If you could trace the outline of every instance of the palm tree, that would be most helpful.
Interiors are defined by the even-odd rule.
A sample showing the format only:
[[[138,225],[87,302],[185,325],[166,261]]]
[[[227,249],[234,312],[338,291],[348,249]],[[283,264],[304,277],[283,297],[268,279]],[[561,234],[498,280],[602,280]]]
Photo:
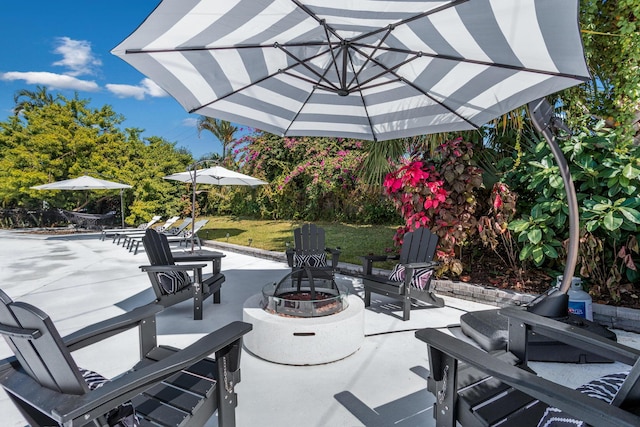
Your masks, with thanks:
[[[212,133],[222,144],[222,160],[226,159],[227,155],[227,147],[235,140],[234,135],[238,130],[237,126],[232,126],[231,122],[204,116],[200,116],[197,123],[198,135],[200,136],[202,130],[206,130]]]
[[[47,92],[47,88],[43,86],[38,86],[34,92],[26,89],[22,89],[16,92],[14,96],[14,101],[16,105],[14,108],[14,114],[19,115],[22,111],[35,108],[38,108],[53,104],[57,98]]]

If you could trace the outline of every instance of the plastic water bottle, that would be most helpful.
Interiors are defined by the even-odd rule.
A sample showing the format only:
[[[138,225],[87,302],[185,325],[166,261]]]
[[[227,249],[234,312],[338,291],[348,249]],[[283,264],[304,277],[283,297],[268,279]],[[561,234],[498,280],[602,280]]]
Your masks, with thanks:
[[[569,312],[592,321],[593,317],[592,299],[590,295],[583,290],[581,278],[577,277],[573,277],[572,279],[570,288],[568,292],[569,301],[568,306]],[[557,278],[558,285],[562,284],[563,277],[562,275]]]

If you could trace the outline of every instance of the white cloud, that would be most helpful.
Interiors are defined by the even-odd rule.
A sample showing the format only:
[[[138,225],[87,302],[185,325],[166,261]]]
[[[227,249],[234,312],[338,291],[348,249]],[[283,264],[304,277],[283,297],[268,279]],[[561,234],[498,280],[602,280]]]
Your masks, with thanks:
[[[47,72],[8,72],[0,74],[0,78],[7,81],[22,80],[29,84],[42,85],[52,89],[67,89],[93,92],[98,90],[99,88],[96,82],[78,79],[72,76]]]
[[[53,63],[53,65],[66,67],[70,70],[66,74],[71,76],[90,75],[95,74],[96,67],[100,67],[102,63],[93,53],[91,49],[91,43],[85,40],[74,40],[68,37],[60,37],[56,39],[58,45],[54,50],[54,52],[63,56],[63,59]]]
[[[182,121],[182,125],[186,127],[193,127],[193,128],[197,127],[198,119],[189,117],[190,118],[186,118]]]
[[[145,91],[144,87],[122,84],[106,84],[106,88],[115,95],[120,98],[128,98],[132,97],[138,100],[143,100],[145,97]]]
[[[155,97],[165,97],[169,95],[166,92],[151,80],[145,77],[138,86],[122,84],[107,84],[106,88],[115,95],[120,98],[125,98],[132,97],[138,100],[143,100],[146,96]]]

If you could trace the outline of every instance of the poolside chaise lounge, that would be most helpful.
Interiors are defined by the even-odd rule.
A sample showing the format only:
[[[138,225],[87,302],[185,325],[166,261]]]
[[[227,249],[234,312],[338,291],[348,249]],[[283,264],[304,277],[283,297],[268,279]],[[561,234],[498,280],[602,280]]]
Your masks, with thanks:
[[[140,225],[136,228],[120,228],[104,229],[102,230],[100,240],[105,240],[106,235],[116,235],[120,232],[131,231],[136,231],[144,230],[150,227],[161,219],[161,216],[153,216],[151,220],[148,222]],[[114,240],[115,242],[115,237]]]

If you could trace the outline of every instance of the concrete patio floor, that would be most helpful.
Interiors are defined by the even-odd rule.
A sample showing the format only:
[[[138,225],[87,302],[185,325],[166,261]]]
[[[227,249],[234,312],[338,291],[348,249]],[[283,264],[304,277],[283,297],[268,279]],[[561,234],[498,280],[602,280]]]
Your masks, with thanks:
[[[415,330],[426,327],[444,327],[458,323],[460,315],[468,311],[494,308],[486,305],[445,297],[446,306],[442,308],[422,307],[412,310],[410,321],[402,322],[400,307],[391,300],[375,295],[372,306],[364,312],[365,338],[360,350],[343,360],[316,366],[293,366],[270,363],[244,350],[241,362],[242,380],[237,389],[239,404],[236,413],[238,426],[303,426],[307,427],[410,426],[434,426],[431,410],[434,399],[426,389],[428,366],[426,346],[414,337]],[[63,336],[85,326],[111,317],[154,300],[147,275],[137,267],[148,263],[143,249],[136,256],[108,240],[100,241],[97,234],[46,235],[0,230],[0,288],[15,300],[31,303],[48,313]],[[214,306],[210,298],[205,303],[203,321],[192,320],[192,304],[188,301],[164,310],[158,317],[159,343],[182,347],[232,320],[242,320],[244,302],[269,282],[278,282],[289,270],[285,263],[223,250],[226,256],[221,265],[227,280],[222,289],[222,303]],[[126,370],[137,358],[137,339],[134,331],[72,354],[79,365],[109,377]],[[573,365],[550,363],[531,363],[532,367],[541,375],[561,383],[575,386],[606,373],[621,371],[625,366],[618,364]],[[0,391],[1,426],[24,426],[25,422],[4,393]],[[640,349],[640,340],[636,334],[616,330],[620,342]],[[355,294],[362,295],[361,281],[340,275],[339,280]],[[12,355],[8,347],[3,341],[0,345],[0,359]],[[217,426],[215,416],[208,425]]]

